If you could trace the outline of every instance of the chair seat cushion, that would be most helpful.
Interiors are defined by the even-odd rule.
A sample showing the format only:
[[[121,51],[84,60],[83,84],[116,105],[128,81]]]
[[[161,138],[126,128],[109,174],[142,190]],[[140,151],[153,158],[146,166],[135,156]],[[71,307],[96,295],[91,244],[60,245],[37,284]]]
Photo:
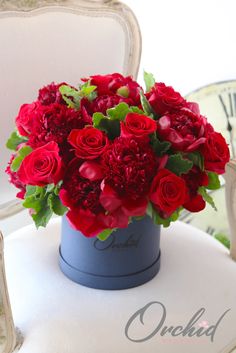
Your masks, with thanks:
[[[21,353],[154,353],[208,353],[229,352],[235,342],[236,347],[236,263],[231,260],[227,249],[205,233],[178,221],[167,229],[162,229],[161,240],[162,261],[160,271],[154,279],[140,287],[121,291],[105,291],[92,289],[81,286],[67,279],[61,272],[58,265],[58,249],[60,241],[60,219],[54,219],[46,229],[35,230],[34,226],[26,226],[5,239],[5,257],[7,277],[12,308],[16,326],[20,328],[24,336],[24,343],[21,349]],[[156,329],[163,317],[164,307],[166,311],[166,317],[162,327],[167,326],[186,326],[195,313],[202,308],[206,310],[193,326],[197,328],[215,325],[223,313],[230,309],[221,320],[212,336],[190,337],[181,335],[173,336],[170,332],[163,335],[158,331],[153,337],[142,342],[132,342],[146,338]],[[127,324],[132,315],[146,306],[143,317],[138,314]],[[143,319],[143,325],[139,320]]]

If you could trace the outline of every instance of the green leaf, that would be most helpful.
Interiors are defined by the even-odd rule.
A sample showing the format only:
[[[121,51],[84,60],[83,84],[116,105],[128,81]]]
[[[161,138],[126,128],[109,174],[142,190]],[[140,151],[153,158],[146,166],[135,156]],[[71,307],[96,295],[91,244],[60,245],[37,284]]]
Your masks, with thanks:
[[[210,204],[215,211],[217,211],[217,209],[214,202],[213,198],[208,194],[205,188],[206,187],[201,186],[200,188],[199,186],[198,192],[208,204]]]
[[[23,203],[23,205],[25,208],[29,208],[35,210],[37,212],[38,212],[43,208],[46,206],[46,202],[43,200],[32,195],[32,196],[27,197]]]
[[[167,227],[171,224],[169,223],[176,221],[179,217],[182,207],[173,212],[171,216],[165,219],[160,216],[151,203],[152,202],[149,202],[146,213],[151,217],[154,223],[159,225],[163,225],[163,227]]]
[[[173,154],[175,155],[171,155],[168,160],[166,166],[167,169],[179,176],[182,174],[186,174],[192,168],[193,164],[193,162],[183,158],[181,154]]]
[[[25,198],[33,195],[36,193],[37,188],[36,186],[28,185],[26,187],[26,191]]]
[[[62,203],[59,197],[53,193],[48,196],[48,205],[50,208],[56,215],[61,216],[65,214],[65,211],[66,213],[68,209]]]
[[[53,214],[53,212],[50,208],[49,206],[45,206],[44,208],[40,208],[42,209],[38,212],[34,214],[32,214],[32,217],[34,221],[37,228],[39,228],[41,226],[45,228]]]
[[[48,184],[46,188],[46,192],[50,193],[50,192],[54,191],[55,185],[53,184]]]
[[[208,174],[209,184],[205,187],[208,189],[212,190],[216,190],[220,188],[221,186],[220,182],[219,177],[216,173],[212,172],[208,172]]]
[[[97,88],[97,86],[93,85],[91,85],[90,80],[89,80],[84,83],[85,84],[80,85],[79,89],[79,93],[80,97],[85,97],[91,101],[97,97],[97,93],[95,91]]]
[[[14,172],[18,171],[19,168],[23,160],[26,156],[32,152],[32,148],[29,146],[24,146],[19,150],[18,149],[17,154],[16,156],[13,160],[11,164],[11,170]]]
[[[16,151],[18,146],[22,143],[26,142],[28,139],[26,137],[19,135],[17,131],[14,131],[9,138],[6,144],[6,146],[8,149]]]
[[[204,171],[204,159],[202,155],[198,152],[194,152],[186,154],[186,157],[193,162],[193,164],[199,167],[200,169],[200,170]]]
[[[153,75],[154,74],[148,73],[144,71],[144,80],[146,87],[146,92],[149,92],[154,85],[155,83],[155,79]]]
[[[214,237],[227,248],[230,249],[230,241],[227,236],[221,233],[219,233],[214,236]]]
[[[105,131],[107,134],[109,139],[113,140],[115,138],[119,136],[120,136],[120,121],[118,120],[113,120],[110,118],[105,116],[101,113],[94,113],[93,116],[93,126],[100,130]]]
[[[129,106],[129,111],[135,113],[142,115],[145,115],[144,111],[139,108],[135,106],[131,106],[130,108]]]
[[[59,89],[60,93],[61,93],[62,97],[67,104],[69,108],[78,109],[80,108],[80,102],[81,98],[80,93],[79,91],[67,85],[61,85]]]
[[[107,110],[107,114],[111,119],[112,120],[116,120],[123,121],[128,113],[130,112],[129,107],[126,103],[122,102],[123,103],[120,103],[116,106]]]
[[[145,114],[149,116],[153,119],[158,117],[156,115],[150,104],[145,96],[143,91],[141,89],[140,91],[140,98],[143,110],[144,110]]]
[[[167,141],[161,141],[155,137],[152,140],[152,145],[154,152],[155,150],[156,155],[160,157],[167,153],[167,152],[170,148],[171,147],[171,143]]]
[[[97,235],[97,238],[101,241],[105,241],[111,234],[115,229],[105,229],[105,230],[101,232],[101,233]]]

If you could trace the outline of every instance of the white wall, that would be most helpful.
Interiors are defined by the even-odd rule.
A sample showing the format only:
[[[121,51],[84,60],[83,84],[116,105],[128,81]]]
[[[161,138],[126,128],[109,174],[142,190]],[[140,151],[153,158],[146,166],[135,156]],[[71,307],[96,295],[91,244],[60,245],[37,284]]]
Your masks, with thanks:
[[[236,79],[236,0],[122,0],[133,10],[137,17],[141,28],[143,39],[143,52],[141,65],[140,69],[152,72],[158,81],[163,81],[174,86],[184,94],[206,84],[218,81],[230,79]]]

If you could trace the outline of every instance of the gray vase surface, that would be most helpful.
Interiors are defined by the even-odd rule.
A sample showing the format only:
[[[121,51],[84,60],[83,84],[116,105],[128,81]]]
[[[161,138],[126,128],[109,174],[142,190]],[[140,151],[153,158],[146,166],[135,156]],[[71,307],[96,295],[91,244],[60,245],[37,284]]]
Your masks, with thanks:
[[[67,277],[76,282],[85,286],[94,288],[111,290],[124,289],[135,287],[145,283],[153,278],[158,272],[160,268],[160,226],[154,225],[150,217],[147,216],[140,220],[134,220],[125,228],[114,231],[107,240],[101,241],[96,238],[87,238],[80,232],[73,229],[70,225],[65,215],[62,220],[61,245],[59,251],[59,261],[61,270]]]

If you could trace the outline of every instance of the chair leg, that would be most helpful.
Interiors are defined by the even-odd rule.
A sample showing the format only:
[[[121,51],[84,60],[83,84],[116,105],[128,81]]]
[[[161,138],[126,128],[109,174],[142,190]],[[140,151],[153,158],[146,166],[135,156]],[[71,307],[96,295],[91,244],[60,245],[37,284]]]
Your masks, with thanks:
[[[11,353],[15,352],[20,349],[23,342],[23,337],[18,329],[16,329],[14,325],[10,302],[9,298],[7,285],[5,271],[4,256],[4,252],[3,245],[4,241],[1,231],[0,233],[0,319],[1,327],[6,333],[6,337],[5,335],[4,340],[1,344],[1,348],[0,350],[2,353],[2,350],[7,353]]]
[[[226,186],[225,190],[226,204],[228,219],[229,223],[231,240],[230,255],[232,259],[236,261],[236,161],[232,160],[227,164],[226,169],[225,179],[226,181]]]

